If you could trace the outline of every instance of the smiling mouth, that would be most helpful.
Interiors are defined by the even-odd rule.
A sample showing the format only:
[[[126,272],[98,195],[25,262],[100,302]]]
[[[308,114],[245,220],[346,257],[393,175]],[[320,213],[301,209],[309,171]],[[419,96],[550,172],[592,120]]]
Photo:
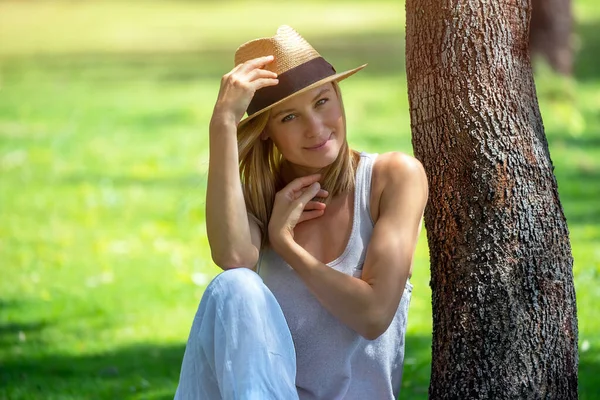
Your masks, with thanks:
[[[312,150],[318,149],[322,147],[330,140],[332,135],[331,134],[328,138],[321,143],[315,146],[311,147],[308,147],[305,149]]]

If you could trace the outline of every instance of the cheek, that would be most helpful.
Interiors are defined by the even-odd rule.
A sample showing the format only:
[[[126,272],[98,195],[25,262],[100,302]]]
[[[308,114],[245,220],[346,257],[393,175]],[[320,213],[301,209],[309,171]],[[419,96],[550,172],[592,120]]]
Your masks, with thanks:
[[[328,120],[332,123],[336,125],[343,125],[343,116],[342,111],[340,107],[333,107],[328,113]]]
[[[335,113],[335,115],[332,115],[331,122],[332,120],[331,125],[336,128],[335,129],[337,134],[343,134],[345,131],[344,126],[344,122],[342,113]]]
[[[274,143],[282,153],[284,153],[295,147],[297,141],[294,139],[298,136],[293,131],[293,129],[287,129],[278,131],[275,135],[270,135]]]

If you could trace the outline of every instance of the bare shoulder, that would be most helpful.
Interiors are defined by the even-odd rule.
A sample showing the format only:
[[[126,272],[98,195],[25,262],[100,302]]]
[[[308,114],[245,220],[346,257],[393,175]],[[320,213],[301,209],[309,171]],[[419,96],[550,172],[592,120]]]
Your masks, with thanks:
[[[371,196],[372,212],[375,222],[379,215],[381,203],[384,197],[392,197],[399,199],[402,193],[407,191],[421,193],[426,202],[428,194],[428,187],[427,178],[422,163],[414,157],[405,153],[395,151],[380,154],[376,159],[373,166]]]
[[[393,179],[399,177],[397,176],[408,178],[412,176],[416,178],[425,178],[425,171],[420,161],[414,157],[402,152],[395,151],[381,154],[376,158],[373,168],[373,174],[385,179]]]

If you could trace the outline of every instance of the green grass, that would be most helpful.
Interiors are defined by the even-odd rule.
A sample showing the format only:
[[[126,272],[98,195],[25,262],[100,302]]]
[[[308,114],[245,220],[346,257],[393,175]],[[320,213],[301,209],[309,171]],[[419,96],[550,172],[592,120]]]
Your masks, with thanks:
[[[221,76],[231,67],[234,48],[251,37],[271,35],[280,21],[296,27],[341,71],[369,61],[369,67],[342,84],[353,147],[370,152],[401,150],[412,154],[404,64],[404,5],[396,2],[364,3],[356,1],[251,6],[237,2],[142,1],[114,2],[13,2],[0,2],[0,298],[0,399],[68,399],[83,398],[166,399],[173,396],[190,323],[205,285],[220,270],[211,263],[204,225],[204,202],[208,152],[207,126]],[[580,50],[574,79],[559,79],[541,67],[536,74],[538,93],[562,201],[569,224],[574,258],[580,334],[580,399],[594,399],[600,388],[595,379],[600,369],[600,323],[595,313],[600,296],[600,71],[597,66],[600,43],[595,28],[600,22],[600,13],[591,0],[578,0],[576,4]],[[417,249],[402,398],[426,399],[429,379],[431,328],[428,252],[424,231]]]

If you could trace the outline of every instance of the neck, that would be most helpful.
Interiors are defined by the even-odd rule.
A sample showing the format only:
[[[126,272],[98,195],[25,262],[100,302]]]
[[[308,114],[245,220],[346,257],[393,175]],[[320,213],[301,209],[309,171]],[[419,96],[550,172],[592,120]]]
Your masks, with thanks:
[[[286,185],[293,180],[297,178],[314,174],[319,173],[324,174],[327,168],[318,168],[303,166],[284,161],[281,167],[281,176],[283,181]]]

